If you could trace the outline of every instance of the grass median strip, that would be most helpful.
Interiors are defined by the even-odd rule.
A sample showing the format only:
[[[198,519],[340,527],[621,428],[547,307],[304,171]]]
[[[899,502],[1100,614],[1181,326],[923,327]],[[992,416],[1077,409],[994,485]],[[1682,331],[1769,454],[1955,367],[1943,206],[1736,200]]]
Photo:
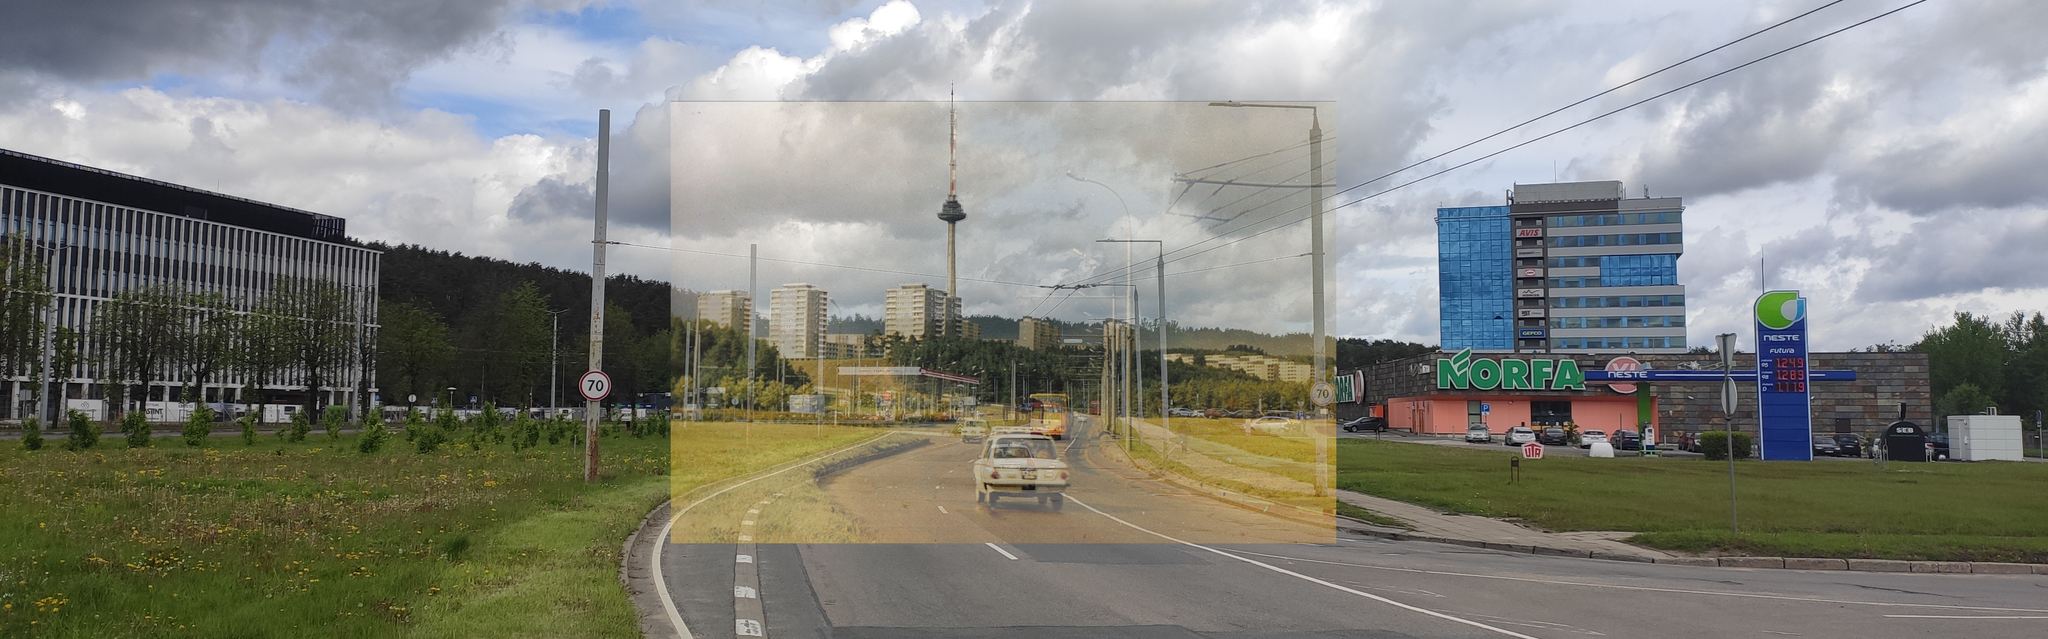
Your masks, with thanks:
[[[1726,462],[1667,458],[1554,458],[1522,461],[1520,483],[1508,483],[1511,453],[1346,438],[1338,443],[1338,487],[1451,511],[1521,520],[1554,531],[1609,530],[1638,532],[1634,543],[1680,551],[1747,555],[2048,563],[2048,492],[2038,488],[2048,481],[2048,465],[2028,463],[1895,463],[1883,469],[1866,462],[1738,462],[1736,469],[1743,535],[1729,535]]]

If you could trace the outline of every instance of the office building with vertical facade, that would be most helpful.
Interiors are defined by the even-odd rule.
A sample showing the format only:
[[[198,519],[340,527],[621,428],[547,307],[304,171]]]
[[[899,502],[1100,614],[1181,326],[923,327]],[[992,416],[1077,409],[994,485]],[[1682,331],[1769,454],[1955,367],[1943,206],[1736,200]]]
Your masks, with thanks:
[[[1619,181],[1516,185],[1507,206],[1438,208],[1442,348],[1524,352],[1681,353],[1687,349],[1684,287],[1678,283],[1677,260],[1682,254],[1682,198],[1627,198]]]
[[[1023,348],[1035,350],[1054,348],[1062,345],[1061,331],[1058,324],[1048,319],[1025,317],[1018,322],[1018,345]]]
[[[0,150],[0,235],[12,235],[48,251],[55,325],[78,333],[85,356],[67,370],[55,371],[60,378],[52,410],[73,409],[105,418],[103,379],[114,373],[101,370],[90,354],[97,344],[92,319],[97,308],[121,293],[146,287],[163,287],[184,293],[221,295],[233,313],[249,313],[282,281],[316,281],[337,285],[350,301],[356,348],[375,341],[381,252],[357,246],[346,237],[345,219],[6,150]],[[296,404],[310,391],[321,405],[359,406],[359,390],[375,391],[374,370],[353,357],[329,386],[314,389],[285,385],[267,386],[271,402]],[[154,419],[175,418],[183,389],[191,384],[184,372],[166,364],[140,398]],[[233,369],[215,375],[194,392],[206,403],[239,403],[248,381]],[[26,377],[0,378],[6,416],[14,419],[30,408]],[[298,373],[287,369],[278,379],[293,380]]]
[[[723,327],[744,331],[748,330],[748,320],[753,314],[751,298],[746,292],[737,290],[706,292],[697,296],[697,320],[709,321]]]
[[[827,314],[827,292],[808,284],[794,282],[771,291],[770,310],[770,341],[784,358],[808,358],[819,357],[824,353],[823,344],[829,321]]]

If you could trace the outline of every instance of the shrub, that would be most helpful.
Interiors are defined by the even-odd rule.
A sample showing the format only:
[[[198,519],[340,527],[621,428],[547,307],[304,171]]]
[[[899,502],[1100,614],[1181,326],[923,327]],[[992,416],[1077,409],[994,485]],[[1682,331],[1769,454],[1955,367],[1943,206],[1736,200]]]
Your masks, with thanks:
[[[448,432],[438,424],[432,425],[423,424],[417,428],[413,442],[418,453],[423,454],[429,454],[434,452],[448,439]]]
[[[122,431],[127,433],[126,440],[130,448],[145,448],[151,446],[153,433],[151,424],[147,420],[146,411],[131,411],[122,417]]]
[[[39,419],[33,415],[23,420],[23,433],[21,441],[23,449],[31,451],[40,450],[44,444]]]
[[[241,427],[241,437],[246,446],[254,446],[257,435],[257,413],[250,413],[237,420]]]
[[[373,416],[365,423],[363,433],[358,442],[359,451],[364,454],[373,454],[381,450],[388,436],[385,424],[381,416]]]
[[[338,439],[341,428],[345,425],[347,417],[347,410],[341,406],[328,406],[323,414],[321,422],[325,435],[331,440]]]
[[[67,413],[67,422],[69,433],[67,448],[74,451],[88,449],[97,445],[100,439],[101,431],[100,426],[94,423],[83,413],[70,409]]]
[[[202,405],[197,408],[189,417],[181,433],[184,441],[188,446],[195,447],[203,446],[210,435],[214,418],[214,413],[210,407]]]
[[[421,430],[426,426],[426,421],[417,408],[410,408],[407,413],[404,427],[406,440],[409,442],[415,441],[419,435]]]
[[[1701,433],[1699,447],[1707,460],[1727,460],[1729,449],[1728,435],[1727,431],[1710,431]],[[1734,451],[1736,459],[1748,459],[1751,455],[1751,438],[1747,433],[1736,432],[1734,436]]]
[[[287,442],[303,442],[311,429],[311,424],[304,411],[297,411],[292,414],[290,422],[282,432],[286,433]]]

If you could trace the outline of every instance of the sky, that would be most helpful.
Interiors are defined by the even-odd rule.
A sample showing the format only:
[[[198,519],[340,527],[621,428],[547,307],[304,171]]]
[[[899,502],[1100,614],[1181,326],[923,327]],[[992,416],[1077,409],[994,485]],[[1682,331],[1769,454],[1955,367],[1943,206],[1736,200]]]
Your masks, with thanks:
[[[807,279],[833,290],[838,313],[879,313],[882,288],[942,274],[944,105],[950,90],[961,103],[962,295],[969,313],[1087,318],[1114,312],[1093,288],[1055,306],[1038,286],[1115,279],[1123,248],[1091,241],[1112,234],[1168,240],[1168,315],[1185,324],[1297,331],[1304,322],[1302,197],[1268,188],[1265,225],[1208,221],[1263,202],[1229,190],[1180,193],[1174,175],[1262,153],[1276,168],[1250,161],[1214,172],[1304,182],[1302,111],[1206,108],[1210,100],[1316,104],[1334,189],[1326,224],[1332,334],[1436,343],[1436,207],[1499,204],[1515,183],[1620,179],[1631,193],[1686,198],[1686,254],[1679,262],[1693,344],[1725,331],[1748,335],[1747,308],[1761,287],[1801,289],[1808,298],[1817,349],[1913,342],[1956,312],[2048,311],[2048,142],[2048,4],[2022,0],[1297,2],[358,0],[107,0],[12,4],[0,29],[0,147],[346,217],[352,236],[588,270],[598,109],[612,110],[611,239],[700,252],[614,247],[609,268],[707,290],[745,286],[733,255],[760,246],[762,288]],[[1376,182],[1372,180],[1812,10],[1811,14],[1588,102]],[[1660,97],[1655,96],[1909,4],[1906,9]],[[810,130],[789,127],[790,108],[820,117],[877,116]],[[742,170],[793,141],[806,164]],[[752,160],[708,150],[752,148]]]

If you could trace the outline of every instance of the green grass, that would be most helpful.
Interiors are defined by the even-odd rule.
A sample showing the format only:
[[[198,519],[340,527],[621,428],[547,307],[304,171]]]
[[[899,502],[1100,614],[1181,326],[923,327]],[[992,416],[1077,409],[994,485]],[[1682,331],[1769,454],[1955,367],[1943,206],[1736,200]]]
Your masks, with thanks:
[[[1743,534],[1737,539],[1729,535],[1727,463],[1673,458],[1556,458],[1522,461],[1522,482],[1509,484],[1509,453],[1347,438],[1339,441],[1337,485],[1347,489],[1458,512],[1519,519],[1549,530],[1614,530],[1640,532],[1635,542],[1675,550],[1757,555],[2048,562],[2048,463],[1894,463],[1884,470],[1866,462],[1736,463],[1736,480]]]
[[[600,439],[604,472],[595,486],[583,483],[581,447],[563,443],[515,452],[505,443],[475,451],[453,446],[422,456],[398,433],[381,454],[356,453],[354,435],[289,445],[267,435],[251,448],[237,439],[215,438],[200,450],[161,438],[153,448],[130,450],[113,438],[85,452],[21,450],[15,441],[0,447],[0,637],[298,637],[637,637],[637,616],[616,578],[622,542],[649,510],[671,494],[870,435],[874,430],[775,426],[701,425],[674,438],[617,436]]]
[[[1321,497],[1300,493],[1271,490],[1234,480],[1202,474],[1179,461],[1168,459],[1146,442],[1139,440],[1130,443],[1131,455],[1171,472],[1229,490],[1266,499],[1274,502],[1327,513],[1338,500],[1328,497]]]
[[[1386,527],[1405,529],[1413,529],[1412,525],[1405,521],[1376,513],[1364,508],[1340,500],[1335,502],[1336,514]]]

